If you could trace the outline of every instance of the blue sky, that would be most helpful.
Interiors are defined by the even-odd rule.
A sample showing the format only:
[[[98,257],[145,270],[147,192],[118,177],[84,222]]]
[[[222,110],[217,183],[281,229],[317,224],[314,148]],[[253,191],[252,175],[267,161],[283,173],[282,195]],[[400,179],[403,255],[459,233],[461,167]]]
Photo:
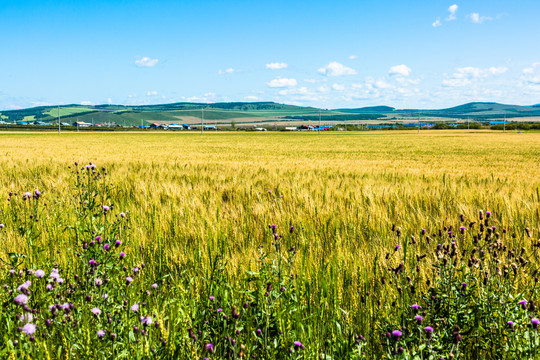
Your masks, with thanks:
[[[441,108],[472,101],[491,101],[527,105],[540,103],[540,50],[538,46],[540,2],[536,0],[509,1],[485,0],[452,1],[420,0],[412,2],[380,0],[376,1],[171,1],[12,1],[0,0],[0,109],[11,109],[48,104],[146,104],[185,101],[207,102],[228,101],[270,101],[327,108],[387,105],[402,108]]]

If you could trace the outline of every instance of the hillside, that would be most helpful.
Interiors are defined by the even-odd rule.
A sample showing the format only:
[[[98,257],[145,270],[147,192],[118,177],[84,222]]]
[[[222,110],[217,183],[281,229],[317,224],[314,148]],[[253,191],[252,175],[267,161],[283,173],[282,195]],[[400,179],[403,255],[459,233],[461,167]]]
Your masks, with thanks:
[[[317,120],[320,112],[323,121],[374,120],[390,115],[404,118],[422,116],[440,118],[471,118],[480,120],[498,118],[533,117],[540,116],[540,105],[526,106],[504,104],[489,102],[473,102],[449,108],[434,110],[412,109],[397,109],[387,106],[373,106],[369,107],[328,110],[269,102],[194,103],[193,103],[181,102],[177,103],[133,106],[107,104],[92,106],[86,106],[74,104],[58,106],[43,106],[25,109],[0,111],[0,120],[10,123],[31,122],[37,121],[50,122],[56,122],[59,115],[62,122],[71,123],[75,121],[82,121],[95,124],[104,123],[130,126],[139,125],[147,125],[154,122],[163,123],[179,123],[198,124],[204,108],[204,117],[205,121],[225,124],[234,121],[238,123],[276,122],[293,120],[302,121],[310,121]]]

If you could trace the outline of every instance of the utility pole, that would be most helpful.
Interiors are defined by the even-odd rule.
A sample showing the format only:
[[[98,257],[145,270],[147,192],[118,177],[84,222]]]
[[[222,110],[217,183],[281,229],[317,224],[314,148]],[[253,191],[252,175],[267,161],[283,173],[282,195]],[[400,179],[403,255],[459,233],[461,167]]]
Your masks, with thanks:
[[[60,116],[60,108],[58,105],[58,134],[61,134]]]
[[[318,129],[318,133],[320,136],[321,126],[321,111],[319,108],[319,118]]]
[[[203,134],[204,126],[203,127],[204,119],[204,106],[201,110],[201,134]]]

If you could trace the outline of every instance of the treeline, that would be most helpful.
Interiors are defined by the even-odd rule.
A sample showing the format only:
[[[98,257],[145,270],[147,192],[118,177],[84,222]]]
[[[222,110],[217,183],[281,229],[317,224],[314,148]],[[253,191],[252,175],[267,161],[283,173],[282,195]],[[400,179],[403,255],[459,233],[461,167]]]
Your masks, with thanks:
[[[385,116],[381,114],[351,114],[349,115],[325,115],[320,117],[321,121],[343,121],[364,120],[376,120]],[[298,120],[311,121],[315,121],[319,120],[319,115],[299,115],[295,116],[288,116],[282,117],[279,119],[288,120]]]

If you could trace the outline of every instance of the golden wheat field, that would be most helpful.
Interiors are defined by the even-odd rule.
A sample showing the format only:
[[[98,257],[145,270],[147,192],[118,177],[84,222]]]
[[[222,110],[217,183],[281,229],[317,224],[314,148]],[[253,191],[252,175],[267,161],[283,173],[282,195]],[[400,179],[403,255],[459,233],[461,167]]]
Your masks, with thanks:
[[[540,345],[535,333],[522,326],[518,338],[507,332],[531,321],[520,298],[530,299],[529,312],[535,312],[540,214],[540,133],[457,131],[310,133],[64,133],[0,133],[0,254],[2,262],[5,331],[3,355],[28,354],[50,356],[49,346],[58,347],[57,357],[75,357],[102,358],[121,356],[133,358],[250,358],[311,359],[421,358],[425,355],[497,358],[502,350],[508,356],[532,356]],[[20,309],[40,314],[35,324],[21,325]],[[103,177],[112,184],[112,191],[99,188]],[[27,307],[28,296],[41,313]],[[95,173],[83,167],[90,162],[96,165]],[[52,269],[49,279],[43,279],[44,269]],[[54,301],[74,301],[63,305],[54,305]],[[488,333],[485,347],[478,341]],[[37,327],[43,336],[33,338]],[[147,326],[157,320],[154,331]],[[480,219],[480,230],[473,224]]]
[[[242,270],[249,266],[259,244],[266,239],[267,225],[276,223],[283,232],[290,226],[296,227],[302,253],[302,272],[316,271],[325,260],[339,264],[339,278],[352,275],[381,247],[390,245],[383,242],[393,223],[411,231],[453,221],[461,213],[471,218],[480,209],[490,209],[503,221],[537,228],[540,217],[540,134],[449,131],[403,132],[392,131],[337,134],[240,134],[236,133],[204,134],[75,133],[67,134],[0,134],[1,156],[0,194],[6,198],[9,191],[29,191],[37,187],[49,198],[60,197],[66,190],[69,165],[91,162],[107,168],[121,202],[118,207],[129,212],[135,224],[132,240],[141,249],[136,255],[151,262],[157,246],[164,245],[167,256],[173,265],[200,261],[209,246],[224,251],[233,269]],[[7,242],[2,246],[18,246]]]

